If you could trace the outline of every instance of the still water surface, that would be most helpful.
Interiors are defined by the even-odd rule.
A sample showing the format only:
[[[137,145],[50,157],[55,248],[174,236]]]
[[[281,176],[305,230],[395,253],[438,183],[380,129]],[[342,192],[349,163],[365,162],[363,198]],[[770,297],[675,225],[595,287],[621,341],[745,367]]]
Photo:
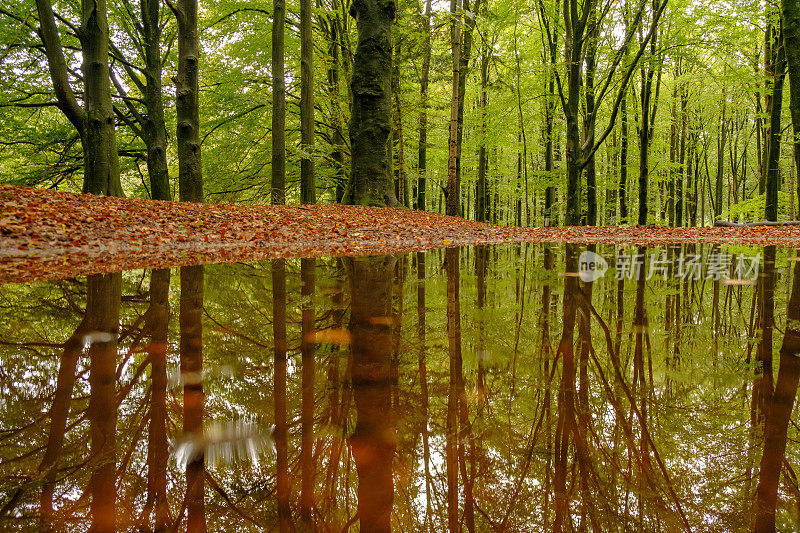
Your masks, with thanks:
[[[799,529],[800,492],[797,475],[800,433],[792,409],[800,371],[800,276],[793,250],[750,247],[675,246],[650,249],[599,246],[594,257],[580,246],[522,245],[441,250],[398,256],[288,260],[123,273],[0,288],[0,531],[111,531],[743,531],[775,523],[779,531]]]

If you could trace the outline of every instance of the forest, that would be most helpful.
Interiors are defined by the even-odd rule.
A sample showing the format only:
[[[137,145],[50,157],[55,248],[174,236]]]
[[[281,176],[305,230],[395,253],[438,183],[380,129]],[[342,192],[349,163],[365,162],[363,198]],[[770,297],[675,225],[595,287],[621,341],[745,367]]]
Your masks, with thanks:
[[[14,2],[0,8],[0,107],[0,180],[6,183],[144,198],[243,203],[345,203],[404,206],[508,225],[650,224],[699,227],[718,221],[794,220],[799,209],[795,133],[800,125],[800,55],[799,19],[793,2],[713,2],[700,5],[686,0],[566,1],[538,0],[530,5],[502,0],[456,0],[446,3],[381,0],[312,2],[222,2],[200,6],[194,1],[55,2]]]
[[[534,0],[528,4],[503,0],[292,0],[199,2],[195,0],[11,0],[0,12],[0,530],[58,532],[357,531],[653,531],[790,531],[800,524],[796,399],[800,369],[800,1]]]

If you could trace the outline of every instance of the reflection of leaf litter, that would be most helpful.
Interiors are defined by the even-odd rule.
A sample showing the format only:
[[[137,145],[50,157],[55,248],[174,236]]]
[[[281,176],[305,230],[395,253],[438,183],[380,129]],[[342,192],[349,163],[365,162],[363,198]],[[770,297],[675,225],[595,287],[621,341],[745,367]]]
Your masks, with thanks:
[[[353,338],[349,330],[329,328],[327,329],[318,330],[306,335],[308,336],[306,340],[322,344],[331,344],[338,345],[349,344]]]
[[[178,466],[182,469],[189,463],[204,454],[206,464],[231,464],[238,461],[247,460],[254,464],[258,464],[260,455],[265,451],[276,452],[272,436],[274,425],[265,430],[253,421],[236,420],[223,423],[213,422],[206,427],[202,435],[186,435],[176,443],[172,454]]]
[[[84,348],[90,347],[93,343],[107,343],[116,340],[117,336],[116,334],[107,332],[93,331],[95,332],[90,332],[84,335],[82,340]]]

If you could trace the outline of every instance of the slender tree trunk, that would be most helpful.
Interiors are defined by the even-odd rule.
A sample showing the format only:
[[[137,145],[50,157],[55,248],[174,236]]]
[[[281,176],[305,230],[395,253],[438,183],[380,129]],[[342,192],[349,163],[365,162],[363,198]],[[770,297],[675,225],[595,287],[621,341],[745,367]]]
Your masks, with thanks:
[[[147,165],[152,199],[159,200],[172,200],[170,187],[166,153],[167,149],[166,127],[162,94],[161,26],[160,25],[161,3],[153,0],[140,0],[144,54],[146,67],[144,73],[146,82],[144,100],[147,113],[142,128],[147,151]]]
[[[430,72],[431,52],[431,20],[432,0],[426,0],[423,27],[424,34],[423,51],[423,64],[420,85],[420,106],[419,129],[418,168],[419,175],[417,189],[417,209],[426,211],[427,173],[427,135],[428,113],[428,88]]]
[[[783,97],[783,89],[785,77],[787,60],[782,42],[779,37],[777,43],[778,49],[772,95],[772,106],[770,114],[770,124],[769,131],[766,182],[765,219],[769,221],[777,221],[778,211],[779,169],[781,128],[781,117]]]
[[[178,28],[178,74],[174,79],[176,86],[177,137],[179,174],[179,197],[181,201],[202,202],[204,198],[203,187],[201,148],[199,133],[199,63],[200,55],[198,25],[198,9],[197,0],[177,0],[174,7]]]
[[[686,166],[686,141],[688,122],[687,114],[688,100],[688,92],[684,85],[681,89],[681,127],[679,157],[679,169],[676,183],[675,206],[675,225],[679,227],[683,227],[684,183],[684,173]]]
[[[285,0],[273,0],[272,51],[272,152],[271,175],[271,201],[273,205],[285,205],[285,194],[286,183],[285,174],[285,80],[284,45]]]
[[[595,110],[595,96],[594,83],[596,67],[596,60],[599,32],[599,27],[597,23],[597,11],[596,4],[592,5],[588,23],[590,30],[587,36],[586,53],[586,72],[584,86],[586,114],[587,118],[584,124],[584,135],[583,142],[585,146],[593,147],[595,143],[595,131],[596,121],[591,118]],[[597,225],[596,165],[595,154],[591,152],[586,162],[587,206],[586,223],[591,226]]]
[[[452,74],[451,108],[448,143],[448,177],[446,191],[446,215],[456,216],[460,215],[460,185],[457,165],[459,156],[458,135],[459,123],[458,119],[459,105],[459,92],[461,72],[461,17],[460,0],[450,0],[450,11],[452,19],[451,26]]]
[[[300,104],[301,134],[301,176],[300,180],[301,192],[301,204],[316,204],[316,187],[313,155],[314,145],[314,82],[313,59],[313,8],[311,0],[300,0],[300,18],[301,64],[300,79],[301,93]]]
[[[716,173],[714,200],[713,204],[714,208],[714,215],[715,219],[721,215],[722,211],[723,180],[724,166],[724,153],[726,146],[727,122],[726,111],[727,113],[727,89],[723,85],[722,96],[722,117],[719,131],[717,157],[717,175]]]
[[[486,109],[488,102],[487,83],[488,85],[488,69],[491,50],[487,50],[481,57],[481,83],[480,106],[480,142],[478,158],[478,173],[476,191],[476,221],[485,222],[489,220],[489,200],[490,194],[487,179],[487,172],[488,160],[486,146],[487,120],[486,113]]]

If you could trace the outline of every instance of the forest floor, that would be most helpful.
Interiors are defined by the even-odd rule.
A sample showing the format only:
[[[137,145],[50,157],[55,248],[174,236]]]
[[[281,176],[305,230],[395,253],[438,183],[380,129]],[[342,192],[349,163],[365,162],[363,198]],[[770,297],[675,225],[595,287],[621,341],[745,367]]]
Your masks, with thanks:
[[[617,227],[503,227],[409,209],[330,205],[252,206],[221,204],[196,204],[82,195],[0,184],[0,283],[26,282],[124,270],[288,257],[312,257],[342,255],[379,255],[457,246],[519,242],[587,243],[647,246],[681,243],[701,243],[800,246],[800,226],[719,228]]]

